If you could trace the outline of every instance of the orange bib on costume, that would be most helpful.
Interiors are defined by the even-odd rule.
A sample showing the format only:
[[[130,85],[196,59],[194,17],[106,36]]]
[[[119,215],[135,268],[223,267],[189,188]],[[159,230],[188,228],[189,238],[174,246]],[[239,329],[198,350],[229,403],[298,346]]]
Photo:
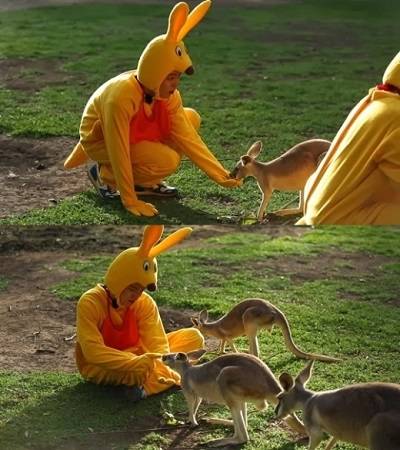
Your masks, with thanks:
[[[122,325],[119,329],[113,324],[110,315],[110,311],[108,314],[102,325],[101,332],[106,346],[119,350],[124,350],[128,348],[133,347],[138,343],[139,336],[136,319],[134,312],[128,309],[124,316]]]
[[[168,137],[170,133],[170,123],[167,109],[165,101],[157,100],[154,103],[151,116],[149,117],[146,115],[145,110],[144,103],[142,103],[138,112],[132,120],[130,124],[130,144],[135,144],[144,140],[156,142],[160,142]]]

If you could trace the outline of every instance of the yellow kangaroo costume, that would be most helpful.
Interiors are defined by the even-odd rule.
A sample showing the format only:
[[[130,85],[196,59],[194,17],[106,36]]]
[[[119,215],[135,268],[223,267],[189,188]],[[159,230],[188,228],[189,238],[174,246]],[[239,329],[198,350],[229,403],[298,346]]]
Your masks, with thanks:
[[[304,193],[304,217],[296,223],[300,225],[335,224],[400,224],[400,53],[398,53],[386,69],[382,84],[370,89],[369,94],[356,105],[343,124],[332,143],[330,149],[317,170],[308,180]]]
[[[162,354],[180,351],[186,352],[202,348],[205,342],[199,331],[193,328],[179,330],[166,335],[156,303],[148,294],[144,293],[130,305],[123,307],[119,304],[119,297],[126,287],[134,283],[138,283],[152,292],[157,288],[157,262],[155,257],[182,241],[191,232],[191,228],[183,228],[173,233],[157,244],[163,232],[163,225],[152,225],[145,228],[140,247],[130,248],[118,255],[110,265],[105,276],[105,285],[98,285],[82,295],[77,306],[77,333],[76,360],[79,371],[84,378],[97,384],[119,384],[131,386],[136,385],[143,387],[147,395],[158,393],[173,385],[181,383],[179,375],[164,365],[158,357]]]
[[[201,120],[199,115],[195,110],[183,107],[180,94],[177,89],[168,99],[159,98],[159,87],[168,74],[175,72],[193,74],[192,63],[182,39],[201,21],[211,5],[211,0],[205,0],[189,13],[189,6],[184,2],[177,3],[170,14],[167,33],[154,38],[147,46],[141,55],[137,69],[123,73],[108,81],[96,90],[89,100],[84,110],[80,127],[80,140],[65,162],[63,167],[70,169],[85,163],[89,158],[101,164],[100,175],[103,182],[119,190],[122,202],[126,209],[136,215],[152,216],[158,212],[153,205],[139,200],[134,190],[134,184],[145,186],[155,185],[176,170],[183,154],[191,160],[213,180],[223,186],[230,187],[239,186],[238,181],[229,178],[229,174],[209,150],[197,132]]]

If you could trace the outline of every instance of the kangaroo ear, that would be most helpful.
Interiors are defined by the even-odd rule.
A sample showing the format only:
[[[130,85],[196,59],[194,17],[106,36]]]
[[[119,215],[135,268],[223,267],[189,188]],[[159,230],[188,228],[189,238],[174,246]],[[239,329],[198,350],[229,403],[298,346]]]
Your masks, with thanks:
[[[252,160],[253,158],[247,155],[245,155],[241,157],[241,161],[243,165],[245,165],[249,164]]]
[[[199,318],[200,322],[204,322],[203,323],[207,321],[208,319],[208,314],[207,310],[202,310],[199,315]]]
[[[247,155],[255,159],[256,158],[257,158],[261,151],[263,146],[261,141],[256,141],[258,142],[253,143],[249,150],[247,151]]]
[[[143,234],[142,241],[139,248],[139,252],[141,256],[145,257],[149,256],[149,254],[152,248],[160,239],[162,235],[164,229],[164,225],[150,225],[145,227]]]
[[[186,354],[189,361],[190,362],[196,361],[200,359],[206,352],[206,350],[204,349],[197,349],[199,350],[192,351]]]
[[[206,14],[211,5],[211,0],[205,0],[192,10],[187,19],[185,23],[178,34],[177,41],[183,40],[186,35],[201,21]]]
[[[279,381],[281,385],[285,391],[289,391],[294,385],[294,381],[291,375],[287,373],[282,373],[279,378]]]
[[[295,380],[295,383],[300,385],[305,386],[306,384],[309,380],[312,374],[313,365],[315,360],[311,360],[307,365],[298,375]]]
[[[174,358],[178,361],[187,361],[188,359],[188,357],[186,353],[180,352],[176,354],[176,358]]]
[[[193,230],[189,227],[185,227],[176,231],[168,236],[158,244],[150,249],[149,254],[148,254],[150,258],[154,258],[161,253],[176,245],[186,238]]]
[[[175,42],[179,42],[178,36],[182,28],[185,24],[188,17],[189,11],[189,5],[185,2],[181,2],[176,4],[172,10],[169,17],[168,29],[166,35],[166,39]]]

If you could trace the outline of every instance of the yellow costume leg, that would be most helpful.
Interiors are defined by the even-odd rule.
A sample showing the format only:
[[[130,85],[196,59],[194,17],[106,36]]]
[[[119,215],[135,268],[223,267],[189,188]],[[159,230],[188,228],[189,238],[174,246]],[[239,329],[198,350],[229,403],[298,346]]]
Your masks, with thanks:
[[[188,352],[200,349],[204,347],[204,338],[198,330],[194,328],[188,328],[175,331],[167,334],[170,350],[172,352]],[[153,373],[149,376],[144,385],[144,389],[148,395],[156,394],[165,390],[176,384],[180,383],[179,377],[160,361],[156,361],[155,369]],[[165,384],[158,382],[159,378],[171,379],[171,374],[174,375],[174,383]]]
[[[179,165],[181,157],[177,152],[170,147],[159,142],[143,141],[130,146],[132,167],[135,184],[146,187],[150,187],[160,183],[164,178],[175,172]]]

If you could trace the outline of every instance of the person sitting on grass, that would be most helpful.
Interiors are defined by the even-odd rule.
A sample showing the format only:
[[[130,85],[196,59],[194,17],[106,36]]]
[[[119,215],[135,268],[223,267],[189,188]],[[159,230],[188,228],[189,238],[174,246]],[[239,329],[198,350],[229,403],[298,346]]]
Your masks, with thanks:
[[[185,45],[182,40],[201,20],[209,9],[211,0],[201,2],[189,15],[189,7],[184,1],[176,4],[170,15],[167,33],[153,39],[147,46],[140,57],[137,69],[123,73],[108,81],[96,90],[86,105],[80,125],[80,140],[65,162],[63,167],[70,169],[86,163],[90,159],[96,162],[87,168],[89,179],[103,198],[112,198],[119,194],[124,207],[135,215],[153,216],[159,213],[152,204],[139,200],[138,196],[153,195],[168,197],[177,195],[177,189],[166,184],[163,179],[177,170],[183,155],[187,157],[216,182],[225,187],[237,187],[241,182],[229,178],[229,173],[207,147],[198,134],[201,118],[195,110],[183,107],[181,96],[177,88],[182,74],[192,74],[194,70]]]
[[[304,217],[296,223],[299,225],[338,224],[363,225],[400,225],[400,53],[398,53],[391,62],[384,73],[383,82],[370,90],[368,95],[361,100],[350,113],[340,129],[316,172],[308,179],[304,192]]]
[[[122,252],[112,261],[105,275],[104,284],[99,284],[82,295],[77,305],[77,331],[76,360],[78,369],[83,378],[97,384],[122,385],[131,400],[136,401],[153,394],[159,393],[180,382],[180,378],[178,374],[163,364],[160,358],[162,354],[181,351],[186,352],[203,348],[205,339],[196,328],[182,329],[166,334],[155,301],[144,290],[153,291],[157,290],[157,265],[156,256],[182,241],[191,232],[191,228],[181,228],[159,242],[163,231],[163,225],[152,225],[145,228],[142,241],[139,247],[130,248]]]

